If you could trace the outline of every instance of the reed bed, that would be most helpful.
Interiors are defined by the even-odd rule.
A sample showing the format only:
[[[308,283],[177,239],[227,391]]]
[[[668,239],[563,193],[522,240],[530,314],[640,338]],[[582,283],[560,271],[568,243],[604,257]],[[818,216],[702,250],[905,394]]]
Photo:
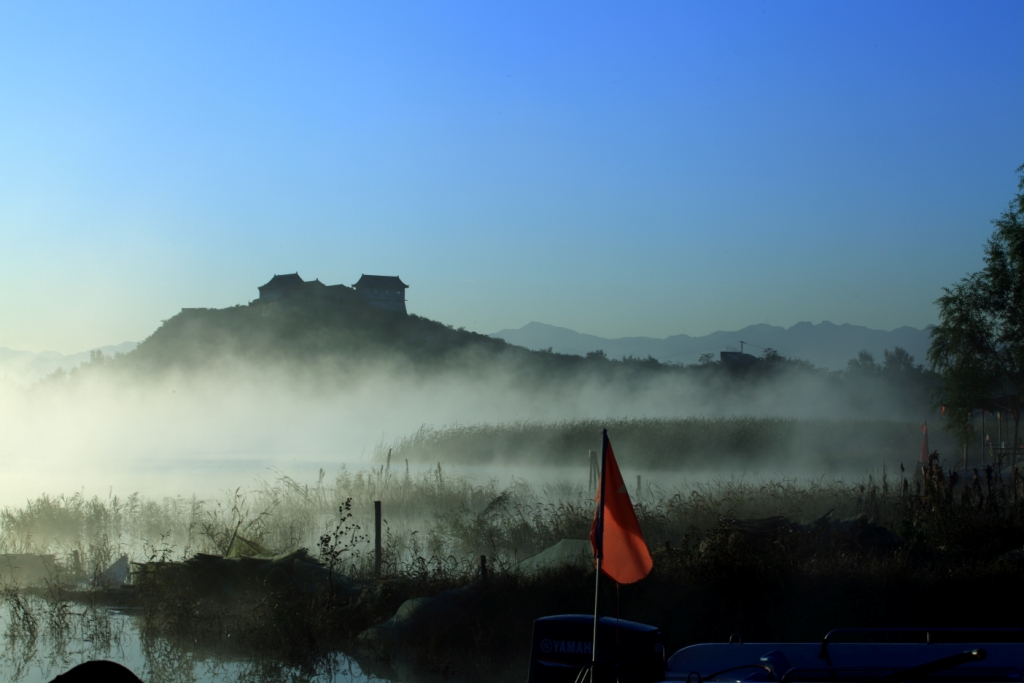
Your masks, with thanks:
[[[369,542],[362,538],[372,527],[374,501],[382,501],[385,524],[384,562],[389,571],[400,573],[425,562],[457,568],[484,553],[499,568],[507,568],[563,538],[586,538],[593,507],[585,480],[586,452],[597,447],[602,426],[614,434],[617,452],[628,455],[629,467],[683,472],[688,464],[747,462],[802,453],[809,463],[849,463],[859,457],[877,467],[898,450],[902,458],[919,448],[919,426],[895,422],[838,422],[736,417],[726,418],[579,420],[548,423],[526,421],[421,429],[389,446],[380,443],[375,454],[378,461],[371,470],[322,471],[314,482],[301,482],[284,474],[206,500],[183,496],[153,500],[134,492],[128,496],[41,495],[23,506],[0,509],[0,553],[54,553],[65,566],[93,575],[124,553],[133,561],[185,558],[196,553],[224,553],[235,536],[251,539],[275,551],[320,547],[322,537],[337,526],[340,508],[347,503],[353,529],[345,570],[361,575],[368,571]],[[809,520],[833,508],[838,516],[866,512],[876,518],[885,508],[868,509],[864,491],[879,489],[874,500],[888,500],[892,486],[881,480],[852,481],[835,475],[811,480],[714,478],[659,487],[649,481],[634,497],[647,535],[655,543],[710,529],[719,518],[779,515]],[[483,481],[453,474],[449,463],[494,462],[516,466],[533,463],[579,463],[580,479],[548,480],[542,472],[534,481],[507,476]],[[434,462],[427,471],[410,469],[410,463]]]
[[[443,464],[417,474],[386,461],[371,471],[322,472],[315,482],[302,483],[283,475],[215,500],[46,496],[0,513],[0,551],[53,552],[67,565],[76,553],[88,563],[125,551],[134,561],[182,559],[198,552],[223,553],[233,537],[242,536],[276,551],[302,546],[320,551],[323,559],[366,585],[361,598],[337,611],[328,601],[259,602],[243,609],[253,623],[239,623],[236,611],[229,632],[222,611],[209,618],[202,603],[183,593],[145,597],[140,626],[148,647],[227,648],[238,657],[267,657],[317,667],[330,647],[345,648],[360,630],[388,619],[403,599],[472,584],[475,596],[464,618],[420,634],[402,650],[434,671],[480,674],[481,663],[510,662],[521,676],[532,620],[544,614],[586,612],[593,607],[593,570],[577,566],[532,573],[518,571],[517,562],[564,538],[586,538],[594,508],[586,481],[473,480],[451,475]],[[897,470],[857,481],[836,478],[756,480],[720,478],[661,488],[653,483],[633,492],[638,518],[656,562],[652,576],[632,586],[603,585],[602,611],[663,627],[668,647],[722,639],[737,631],[750,640],[813,640],[835,626],[1005,626],[1024,608],[1024,599],[1007,592],[1005,614],[974,609],[972,600],[948,600],[986,586],[1014,586],[1024,569],[1024,477],[991,469],[951,476],[935,462],[917,479]],[[29,644],[48,628],[56,633],[71,616],[59,594],[34,607],[17,590],[6,589],[0,599],[8,612],[10,646]],[[812,521],[830,513],[832,519],[867,517],[897,544],[866,548],[813,531]],[[371,524],[375,500],[382,501],[385,522],[382,578],[372,581]],[[487,555],[492,574],[487,582],[477,581],[479,554]],[[736,519],[769,521],[746,527]]]
[[[601,430],[607,428],[618,450],[629,453],[633,467],[675,469],[701,464],[709,455],[738,466],[767,462],[807,462],[820,471],[833,471],[866,465],[874,469],[885,463],[895,468],[920,448],[920,424],[898,421],[860,420],[802,420],[779,418],[729,417],[721,418],[693,417],[672,419],[641,418],[600,420],[524,421],[434,427],[426,425],[390,444],[380,443],[374,453],[378,461],[384,461],[390,451],[395,458],[422,462],[503,463],[549,463],[580,455],[599,447]],[[933,446],[945,452],[953,447],[947,434],[933,434]]]
[[[183,559],[198,553],[223,554],[237,535],[280,553],[303,546],[315,551],[337,527],[342,506],[348,511],[350,532],[341,569],[357,577],[371,573],[373,501],[381,501],[383,513],[383,565],[391,576],[425,569],[455,575],[474,573],[479,556],[486,555],[497,570],[510,570],[520,561],[565,538],[588,538],[594,505],[586,480],[529,481],[515,477],[502,481],[494,478],[482,483],[465,476],[453,476],[443,464],[413,474],[407,462],[396,468],[388,461],[371,470],[357,471],[342,468],[330,477],[322,470],[316,481],[303,483],[285,475],[227,492],[219,501],[178,497],[154,501],[135,493],[123,498],[111,494],[105,499],[75,495],[43,495],[21,507],[0,509],[0,553],[52,553],[66,567],[78,566],[88,575],[94,575],[123,553],[133,562]],[[862,481],[823,477],[814,480],[717,478],[663,488],[648,480],[641,490],[631,491],[645,535],[652,546],[707,532],[723,519],[781,516],[807,522],[829,511],[840,517],[866,513],[891,528],[899,525],[894,501],[900,486],[884,474],[878,479],[869,476]]]

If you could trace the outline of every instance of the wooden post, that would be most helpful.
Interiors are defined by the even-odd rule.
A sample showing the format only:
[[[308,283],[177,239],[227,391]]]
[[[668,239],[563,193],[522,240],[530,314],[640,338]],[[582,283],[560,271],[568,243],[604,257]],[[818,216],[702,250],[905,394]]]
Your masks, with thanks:
[[[963,468],[966,469],[967,465],[967,457],[968,451],[969,439],[965,439],[964,443],[963,452]],[[968,423],[969,425],[972,423]]]
[[[480,574],[481,582],[486,582],[488,577],[486,561],[486,555],[480,555]]]
[[[985,415],[986,411],[982,408],[981,417],[981,463],[983,467],[985,463],[985,450],[986,442],[985,435],[986,437],[985,426],[986,426]]]
[[[381,528],[382,522],[381,505],[381,501],[374,501],[375,523],[375,558],[374,573],[375,577],[379,578],[381,573],[381,546],[382,532]]]
[[[1001,410],[997,412],[998,436],[999,449],[1005,448],[1005,441],[1003,437],[1002,421],[1001,416],[1002,412]]]

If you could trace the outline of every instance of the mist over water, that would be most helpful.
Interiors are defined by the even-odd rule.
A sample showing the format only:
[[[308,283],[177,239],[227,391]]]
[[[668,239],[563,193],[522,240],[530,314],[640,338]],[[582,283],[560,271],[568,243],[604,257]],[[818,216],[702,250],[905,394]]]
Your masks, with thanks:
[[[285,363],[271,367],[237,362],[193,373],[146,375],[82,371],[70,380],[45,382],[30,388],[0,385],[0,453],[6,472],[0,483],[0,505],[15,505],[44,492],[137,492],[153,497],[184,495],[212,496],[282,472],[300,481],[316,477],[320,469],[375,467],[389,445],[425,426],[435,426],[639,418],[732,417],[740,416],[842,420],[859,419],[919,421],[928,416],[909,415],[885,395],[856,404],[825,376],[794,374],[750,385],[742,391],[722,391],[679,375],[649,376],[634,381],[577,375],[564,382],[524,383],[514,367],[476,368],[426,375],[396,364],[374,363],[343,371],[329,365],[312,369]],[[863,473],[871,454],[847,466],[812,452],[795,452],[783,459],[741,464],[712,452],[695,471],[692,463],[679,475],[694,478],[738,473],[814,477],[824,473]],[[562,456],[511,454],[503,461],[459,462],[460,471],[478,477],[529,476],[538,468],[555,467],[574,477],[586,477],[586,451]],[[629,451],[618,449],[623,466],[631,469]],[[595,429],[593,448],[599,447],[599,432]]]
[[[123,554],[134,567],[229,555],[235,539],[260,544],[262,555],[307,553],[323,562],[329,556],[332,531],[351,524],[339,573],[362,581],[374,576],[370,535],[378,500],[383,519],[382,576],[433,576],[438,584],[416,589],[431,595],[441,585],[468,585],[477,578],[482,555],[498,575],[517,576],[524,562],[567,539],[586,539],[593,512],[589,450],[598,450],[606,426],[651,548],[679,542],[682,528],[709,530],[724,517],[751,518],[779,515],[803,521],[860,514],[872,497],[847,482],[917,458],[919,418],[904,395],[888,394],[880,381],[862,387],[807,369],[746,376],[547,357],[503,350],[489,355],[471,349],[419,365],[402,356],[384,360],[345,356],[269,362],[211,353],[192,366],[161,365],[152,371],[131,357],[82,367],[68,378],[54,377],[31,387],[0,386],[0,508],[5,520],[5,552],[53,553],[66,568],[81,562],[94,576]],[[123,660],[152,680],[225,679],[279,680],[285,650],[267,654],[257,647],[234,656],[238,634],[212,628],[211,649],[148,635],[156,622],[142,618],[110,618],[123,629],[119,642],[93,655]],[[317,660],[324,674],[302,680],[421,680],[416,673],[372,668],[373,659],[355,661],[337,651]],[[73,662],[24,646],[7,654],[7,662],[33,670],[20,680],[43,680]],[[298,633],[279,612],[273,624],[246,625],[256,639],[263,627]],[[392,604],[356,630],[384,622],[397,609]],[[869,491],[894,491],[894,479]]]

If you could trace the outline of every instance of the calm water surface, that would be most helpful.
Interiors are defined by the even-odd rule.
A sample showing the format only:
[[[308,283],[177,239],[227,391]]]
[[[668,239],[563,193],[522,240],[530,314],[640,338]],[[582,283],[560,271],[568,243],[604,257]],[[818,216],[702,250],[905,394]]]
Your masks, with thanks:
[[[142,639],[133,616],[101,608],[93,608],[73,603],[49,603],[40,599],[23,597],[17,602],[7,593],[0,611],[0,680],[12,683],[45,683],[79,663],[95,659],[107,659],[126,665],[148,683],[197,683],[211,681],[248,681],[254,683],[298,682],[333,683],[363,683],[399,681],[395,676],[382,677],[366,671],[352,658],[340,653],[328,655],[307,666],[290,665],[274,659],[258,659],[189,651],[162,639]]]

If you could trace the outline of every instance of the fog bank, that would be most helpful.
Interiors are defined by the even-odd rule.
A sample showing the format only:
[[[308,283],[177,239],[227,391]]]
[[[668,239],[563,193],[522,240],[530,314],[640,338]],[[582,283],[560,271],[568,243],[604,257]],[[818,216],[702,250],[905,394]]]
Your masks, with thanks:
[[[314,476],[319,468],[334,470],[342,463],[369,464],[375,451],[426,426],[630,418],[738,417],[743,416],[843,420],[855,419],[898,420],[917,419],[884,394],[869,402],[838,390],[829,376],[797,373],[733,387],[698,381],[680,374],[653,374],[636,377],[578,373],[557,382],[526,381],[515,364],[492,367],[467,364],[460,370],[423,374],[401,363],[372,362],[342,369],[329,364],[287,362],[275,365],[223,361],[200,372],[141,375],[87,367],[68,379],[47,381],[31,388],[0,386],[0,451],[6,475],[0,484],[0,504],[14,504],[44,492],[139,491],[151,496],[196,494],[206,496],[244,484],[276,467],[296,477]],[[800,467],[814,471],[813,453],[800,455]],[[628,462],[629,452],[620,452],[620,458]]]

